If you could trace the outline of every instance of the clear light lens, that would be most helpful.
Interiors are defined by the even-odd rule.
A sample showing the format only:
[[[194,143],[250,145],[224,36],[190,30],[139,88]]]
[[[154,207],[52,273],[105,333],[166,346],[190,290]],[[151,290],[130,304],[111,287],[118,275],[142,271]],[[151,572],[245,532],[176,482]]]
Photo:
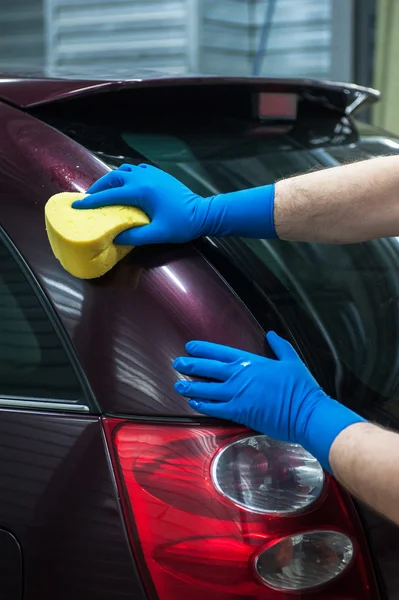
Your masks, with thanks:
[[[217,490],[236,504],[252,512],[267,514],[289,514],[305,509],[319,497],[323,488],[324,480],[323,470],[317,460],[299,445],[284,443],[262,435],[255,435],[240,439],[223,448],[213,461],[211,472],[212,480]]]
[[[286,537],[260,554],[255,561],[255,568],[258,574],[265,583],[276,590],[293,591],[303,590],[323,585],[338,576],[349,564],[353,556],[353,544],[347,536],[341,533],[329,531],[314,531],[298,535]]]

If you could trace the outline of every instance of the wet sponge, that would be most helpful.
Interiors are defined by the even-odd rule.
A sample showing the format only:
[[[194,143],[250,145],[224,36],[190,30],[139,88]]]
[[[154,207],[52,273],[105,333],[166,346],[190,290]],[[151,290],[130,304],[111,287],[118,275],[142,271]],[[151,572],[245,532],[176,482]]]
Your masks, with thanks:
[[[137,208],[122,206],[110,206],[93,209],[72,209],[72,203],[83,198],[87,195],[67,192],[54,195],[47,202],[45,208],[45,217],[47,233],[53,253],[67,271],[78,278],[87,279],[96,278],[102,276],[131,251],[133,246],[114,245],[113,241],[116,236],[123,231],[132,227],[144,225],[150,223],[147,215]]]

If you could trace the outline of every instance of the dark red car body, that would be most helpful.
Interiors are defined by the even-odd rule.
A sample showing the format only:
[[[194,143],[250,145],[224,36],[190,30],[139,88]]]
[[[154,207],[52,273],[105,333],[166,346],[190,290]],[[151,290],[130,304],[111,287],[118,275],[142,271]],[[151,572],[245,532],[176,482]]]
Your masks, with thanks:
[[[248,308],[244,293],[240,295],[226,275],[199,244],[136,250],[101,280],[80,281],[64,271],[51,253],[44,225],[44,204],[50,196],[61,191],[84,191],[109,169],[100,158],[43,116],[47,110],[63,111],[68,102],[104,98],[108,95],[143,90],[156,96],[163,89],[174,89],[177,96],[195,88],[221,90],[266,89],[273,94],[301,93],[320,100],[321,111],[333,110],[336,119],[350,118],[348,107],[365,93],[360,90],[305,81],[268,81],[201,79],[161,79],[121,82],[16,78],[0,81],[0,207],[2,240],[22,269],[63,345],[80,384],[81,396],[75,403],[37,402],[5,397],[0,410],[0,580],[2,600],[132,599],[147,598],[129,540],[103,426],[103,418],[116,416],[145,422],[174,421],[193,424],[204,422],[172,388],[176,377],[171,360],[184,353],[185,343],[191,339],[205,339],[259,353],[271,353],[264,343],[263,330],[253,308]],[[369,542],[380,597],[399,598],[397,573],[393,567],[399,558],[399,535],[396,527],[359,508]],[[393,416],[379,421],[398,427]]]

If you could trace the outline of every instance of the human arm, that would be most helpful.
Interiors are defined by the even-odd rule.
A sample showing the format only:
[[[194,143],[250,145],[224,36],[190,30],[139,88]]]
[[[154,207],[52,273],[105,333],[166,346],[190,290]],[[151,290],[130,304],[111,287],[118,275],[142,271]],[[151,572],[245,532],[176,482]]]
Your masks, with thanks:
[[[330,449],[329,460],[334,475],[340,483],[359,499],[381,514],[387,517],[399,525],[399,435],[370,423],[356,423],[343,430],[335,439]]]
[[[277,235],[282,239],[294,241],[304,241],[328,243],[352,243],[366,241],[372,239],[399,235],[399,156],[391,156],[370,159],[301,175],[280,181],[276,184],[275,192],[274,218]]]
[[[361,500],[399,524],[399,436],[378,428],[324,393],[290,344],[271,331],[266,337],[277,359],[270,359],[232,348],[204,342],[190,342],[186,348],[190,356],[177,358],[174,363],[175,369],[182,374],[193,377],[194,381],[180,380],[175,385],[176,391],[190,399],[190,405],[199,412],[212,417],[232,420],[281,441],[300,444],[309,452],[351,492]],[[196,377],[206,378],[208,381],[195,381]]]
[[[263,238],[279,237],[286,240],[307,241],[330,243],[350,243],[399,234],[399,156],[377,158],[309,173],[280,181],[275,184],[224,194],[218,194],[204,198],[196,194],[170,175],[154,167],[146,165],[134,166],[125,164],[101,178],[88,191],[90,196],[74,204],[74,208],[93,208],[113,204],[136,205],[149,215],[151,224],[126,231],[118,236],[116,243],[138,245],[168,242],[184,242],[205,235],[220,237],[230,235]]]
[[[225,194],[218,194],[208,197],[202,197],[194,193],[175,178],[163,171],[152,166],[143,164],[138,166],[126,164],[106,175],[92,185],[87,192],[91,194],[82,200],[74,202],[73,208],[84,209],[96,208],[109,205],[130,205],[140,208],[149,216],[151,221],[149,225],[126,230],[117,236],[114,243],[137,246],[147,244],[170,243],[181,243],[203,236],[213,236],[218,237],[240,235],[248,237],[271,238],[276,236],[273,219],[274,195],[274,184]]]

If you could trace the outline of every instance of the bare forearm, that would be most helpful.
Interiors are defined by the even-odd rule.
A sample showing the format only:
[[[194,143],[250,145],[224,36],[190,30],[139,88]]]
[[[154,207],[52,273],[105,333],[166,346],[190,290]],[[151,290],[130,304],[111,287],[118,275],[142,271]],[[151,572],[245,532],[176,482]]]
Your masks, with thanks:
[[[310,241],[328,243],[354,243],[382,237],[395,236],[399,235],[399,155],[372,159],[310,173],[280,181],[276,184],[274,218],[277,235],[282,239],[300,241]]]
[[[399,435],[393,432],[382,429],[370,423],[357,423],[343,430],[337,437],[332,445],[329,456],[331,467],[335,476],[354,496],[399,525]]]

